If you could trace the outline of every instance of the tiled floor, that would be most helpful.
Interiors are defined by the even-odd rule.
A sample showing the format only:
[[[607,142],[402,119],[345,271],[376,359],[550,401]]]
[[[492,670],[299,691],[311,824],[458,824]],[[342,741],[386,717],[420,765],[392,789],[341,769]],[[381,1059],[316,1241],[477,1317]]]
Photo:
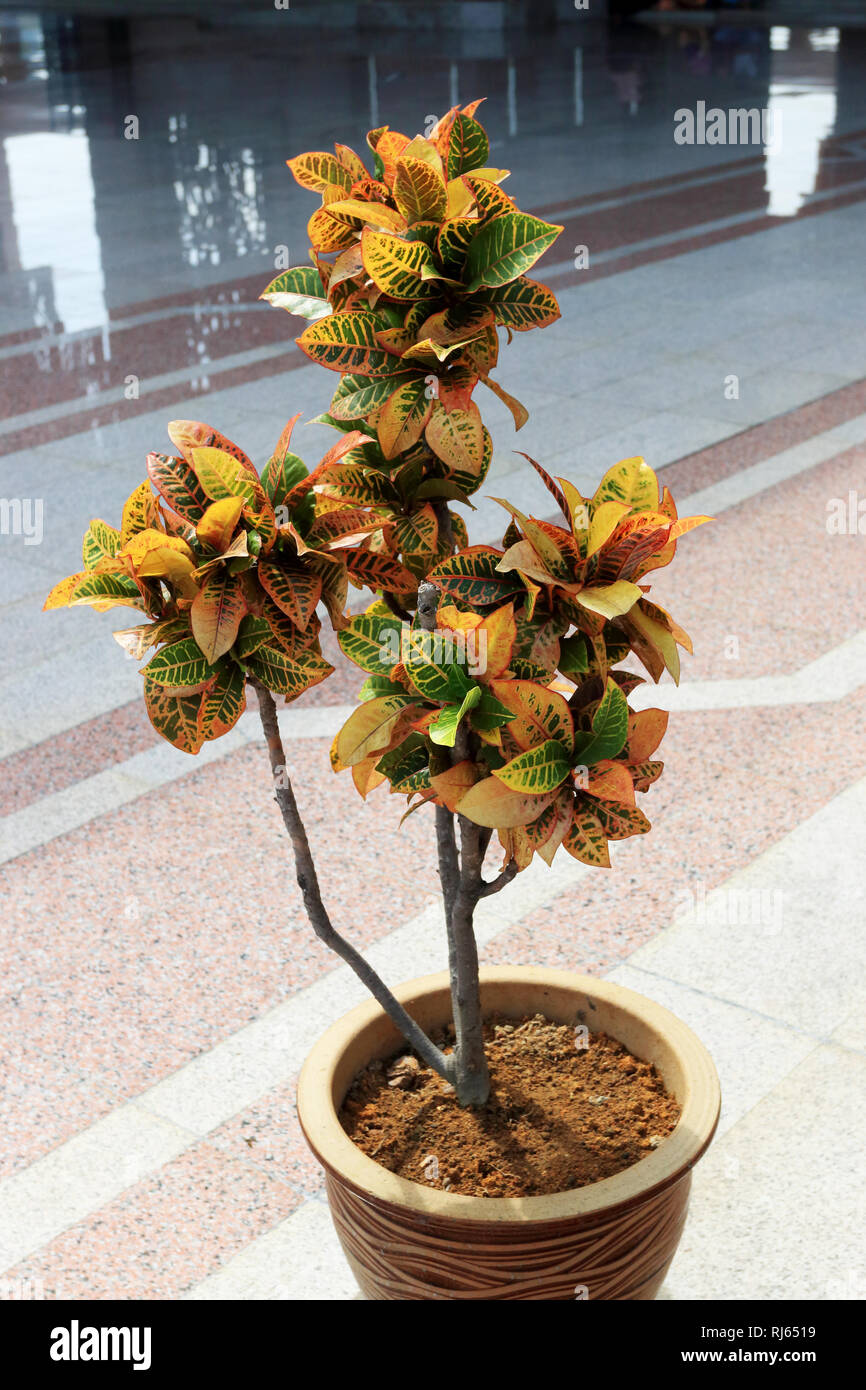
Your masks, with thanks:
[[[0,175],[0,438],[5,494],[44,500],[42,544],[2,534],[1,918],[4,1174],[0,1180],[0,1287],[35,1278],[48,1297],[349,1299],[358,1294],[330,1228],[318,1171],[304,1148],[293,1109],[294,1076],[321,1028],[361,997],[355,979],[310,937],[270,798],[254,713],[194,762],[157,741],[143,714],[137,671],[110,639],[114,615],[39,613],[46,589],[77,565],[81,531],[93,514],[113,518],[173,416],[206,417],[263,462],[288,416],[323,409],[328,386],[291,345],[292,320],[256,301],[283,244],[301,261],[309,203],[283,167],[287,155],[340,138],[358,146],[371,123],[415,129],[452,99],[488,94],[485,119],[520,202],[567,226],[546,267],[564,311],[557,325],[503,348],[499,377],[532,411],[521,435],[495,397],[481,402],[497,446],[489,487],[544,516],[548,499],[518,447],[589,490],[616,459],[642,452],[684,503],[714,514],[717,523],[686,542],[659,587],[696,642],[679,691],[666,683],[652,697],[672,710],[664,778],[647,800],[653,834],[622,844],[606,877],[569,862],[534,867],[478,914],[483,961],[544,963],[608,975],[669,1005],[699,1031],[718,1062],[725,1100],[720,1136],[698,1171],[689,1226],[663,1295],[672,1299],[863,1297],[866,1281],[857,1204],[862,1181],[863,987],[866,629],[862,531],[828,532],[831,500],[866,497],[866,356],[863,206],[866,195],[866,36],[862,30],[641,31],[589,23],[542,36],[364,35],[317,43],[285,14],[268,25],[221,27],[220,18],[117,22],[2,16]],[[395,982],[444,964],[428,823],[346,795],[327,767],[327,749],[357,682],[343,666],[283,715],[327,898],[384,975]],[[784,159],[754,147],[676,145],[672,113],[698,102],[781,111]],[[475,540],[497,535],[502,510],[484,497],[470,523]],[[301,424],[295,440],[310,461],[328,447],[328,430]],[[570,248],[586,245],[590,267],[576,271]],[[139,117],[139,139],[123,139],[127,116]]]

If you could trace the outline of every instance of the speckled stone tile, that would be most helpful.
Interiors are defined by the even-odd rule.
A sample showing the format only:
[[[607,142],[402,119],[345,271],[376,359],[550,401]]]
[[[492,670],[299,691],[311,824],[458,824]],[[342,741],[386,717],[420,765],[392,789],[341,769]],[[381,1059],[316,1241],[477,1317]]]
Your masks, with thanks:
[[[639,802],[653,825],[651,833],[622,842],[610,871],[597,870],[575,888],[502,933],[484,950],[484,964],[533,963],[603,974],[666,927],[692,894],[709,891],[866,772],[866,749],[858,732],[866,711],[865,688],[856,697],[840,704],[673,714],[661,751],[666,765],[660,779]],[[838,743],[848,749],[846,759],[807,757],[805,751]],[[794,775],[793,769],[806,767],[809,775]]]
[[[46,1297],[79,1300],[159,1300],[176,1298],[195,1283],[218,1270],[233,1254],[296,1210],[304,1198],[279,1178],[231,1157],[207,1142],[196,1145],[151,1177],[134,1185],[116,1200],[55,1238],[32,1258],[5,1273],[6,1278],[40,1280]]]

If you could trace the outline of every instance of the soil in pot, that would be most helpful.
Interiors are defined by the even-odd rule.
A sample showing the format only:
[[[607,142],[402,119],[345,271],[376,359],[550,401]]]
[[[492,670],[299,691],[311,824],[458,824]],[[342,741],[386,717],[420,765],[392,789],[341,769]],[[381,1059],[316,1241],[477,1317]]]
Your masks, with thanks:
[[[652,1065],[634,1057],[612,1037],[553,1022],[540,1015],[518,1019],[493,1014],[485,1023],[486,1050],[491,1076],[491,1095],[484,1107],[463,1109],[444,1080],[405,1050],[387,1062],[373,1061],[354,1079],[341,1108],[340,1119],[346,1133],[363,1152],[400,1177],[433,1187],[471,1196],[518,1197],[556,1194],[608,1178],[646,1157],[675,1128],[682,1109]],[[447,1027],[433,1037],[446,1052],[454,1045],[453,1029]]]

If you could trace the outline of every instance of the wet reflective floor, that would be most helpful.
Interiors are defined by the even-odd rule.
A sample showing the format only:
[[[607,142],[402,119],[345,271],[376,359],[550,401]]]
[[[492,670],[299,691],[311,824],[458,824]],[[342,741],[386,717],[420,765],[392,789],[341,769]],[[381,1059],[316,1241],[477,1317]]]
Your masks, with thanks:
[[[290,10],[261,25],[225,27],[192,18],[103,20],[3,13],[0,29],[0,386],[3,453],[132,417],[148,408],[274,375],[300,364],[287,318],[256,301],[276,265],[306,260],[305,226],[314,201],[295,185],[284,164],[288,155],[341,140],[363,150],[365,130],[382,122],[412,134],[453,102],[486,96],[483,112],[497,164],[514,170],[510,187],[521,205],[565,224],[565,232],[543,265],[556,288],[581,284],[799,219],[815,217],[814,270],[823,273],[821,217],[866,198],[866,30],[731,26],[698,28],[576,24],[540,34],[361,34],[293,29]],[[740,143],[709,143],[706,111],[751,110],[762,124],[740,132]],[[690,143],[678,142],[676,112],[701,113]],[[791,267],[782,256],[766,279],[788,297]],[[721,305],[739,290],[734,277],[717,285]],[[665,326],[668,345],[676,346],[676,317]]]

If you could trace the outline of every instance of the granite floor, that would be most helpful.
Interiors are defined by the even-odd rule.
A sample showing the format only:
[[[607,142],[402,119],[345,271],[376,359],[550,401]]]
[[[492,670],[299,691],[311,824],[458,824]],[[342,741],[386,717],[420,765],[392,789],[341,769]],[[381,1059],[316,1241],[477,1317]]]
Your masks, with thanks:
[[[352,975],[323,950],[307,928],[274,811],[254,712],[194,761],[157,740],[144,714],[137,671],[111,640],[114,614],[39,612],[47,588],[77,566],[81,532],[94,514],[112,521],[173,417],[207,418],[263,463],[287,417],[324,409],[328,386],[292,345],[292,320],[256,301],[283,245],[303,260],[308,201],[283,166],[288,155],[338,139],[357,146],[373,123],[414,129],[453,100],[488,94],[485,120],[519,202],[567,228],[539,271],[560,295],[562,320],[503,349],[498,376],[532,411],[521,435],[493,396],[481,403],[496,443],[489,492],[546,517],[549,500],[518,448],[589,490],[613,461],[642,452],[687,510],[713,514],[716,523],[687,538],[656,589],[695,639],[680,688],[663,683],[648,700],[671,710],[664,777],[645,800],[653,834],[622,843],[607,876],[559,856],[550,871],[538,862],[478,915],[483,963],[541,963],[608,976],[657,999],[693,1025],[717,1060],[725,1100],[719,1136],[697,1171],[689,1225],[662,1295],[672,1299],[861,1299],[866,1292],[862,1215],[864,1032],[866,608],[866,355],[863,205],[866,195],[866,33],[842,28],[635,29],[589,22],[544,35],[331,35],[326,46],[291,28],[291,11],[249,28],[198,18],[65,21],[33,10],[0,23],[0,446],[6,499],[41,503],[39,536],[3,523],[0,608],[0,878],[2,886],[0,1297],[341,1300],[359,1296],[331,1229],[319,1172],[302,1142],[293,1105],[296,1072],[321,1029],[363,996]],[[282,714],[328,901],[384,976],[394,982],[444,966],[429,820],[347,797],[326,756],[358,683],[337,657],[337,674]],[[673,112],[697,104],[771,109],[783,135],[777,148],[676,144]],[[486,496],[469,519],[473,540],[497,537],[501,510]],[[328,430],[300,423],[295,443],[311,462],[329,445]]]

